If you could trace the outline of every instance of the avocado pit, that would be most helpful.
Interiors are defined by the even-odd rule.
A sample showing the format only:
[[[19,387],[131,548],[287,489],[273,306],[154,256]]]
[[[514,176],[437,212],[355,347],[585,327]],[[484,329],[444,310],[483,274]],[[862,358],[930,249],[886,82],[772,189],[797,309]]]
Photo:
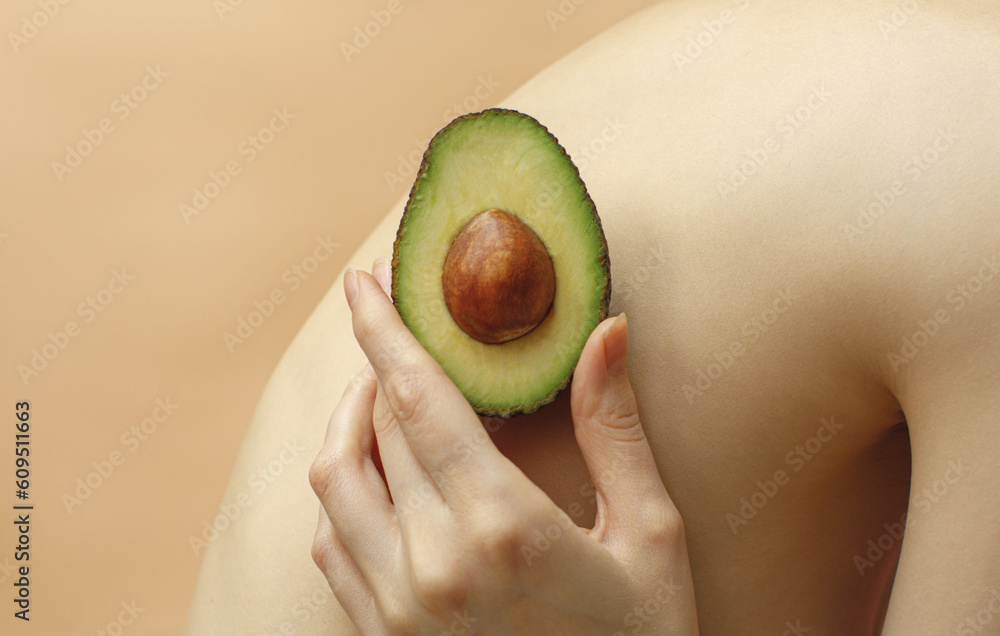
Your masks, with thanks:
[[[516,216],[499,209],[493,208],[478,214],[467,223],[454,239],[445,260],[442,276],[444,299],[450,314],[460,328],[471,337],[486,344],[499,344],[519,338],[535,329],[549,312],[555,295],[555,275],[552,260],[545,246],[533,230]]]

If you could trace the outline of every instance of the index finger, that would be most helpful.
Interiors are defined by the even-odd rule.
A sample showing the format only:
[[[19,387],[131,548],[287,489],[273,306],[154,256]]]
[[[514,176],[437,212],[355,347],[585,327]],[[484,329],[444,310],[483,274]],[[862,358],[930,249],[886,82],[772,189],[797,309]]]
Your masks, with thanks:
[[[481,474],[485,469],[501,467],[503,457],[493,444],[477,416],[461,392],[405,326],[395,308],[376,280],[367,273],[357,272],[358,291],[352,306],[352,318],[355,337],[371,363],[385,391],[386,399],[402,431],[414,454],[432,477],[442,487],[457,470],[466,473],[463,477]]]

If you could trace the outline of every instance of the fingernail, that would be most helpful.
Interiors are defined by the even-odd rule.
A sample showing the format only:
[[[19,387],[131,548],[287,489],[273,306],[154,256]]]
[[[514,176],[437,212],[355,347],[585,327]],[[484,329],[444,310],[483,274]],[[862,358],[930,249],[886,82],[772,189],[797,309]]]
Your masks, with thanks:
[[[620,313],[605,332],[604,336],[607,372],[611,376],[617,377],[622,375],[626,372],[627,366],[628,340],[628,330],[627,317],[625,313]]]
[[[350,309],[352,310],[356,302],[359,292],[359,284],[356,272],[351,268],[347,268],[344,278],[344,286],[346,298]]]
[[[391,276],[392,276],[390,260],[386,257],[380,257],[374,261],[372,269],[372,275],[376,278],[387,295],[391,295]]]

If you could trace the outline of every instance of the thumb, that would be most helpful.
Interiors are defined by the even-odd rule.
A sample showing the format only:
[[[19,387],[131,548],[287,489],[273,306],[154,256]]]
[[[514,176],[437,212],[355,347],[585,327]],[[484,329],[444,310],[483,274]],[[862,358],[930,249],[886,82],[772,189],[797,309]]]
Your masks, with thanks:
[[[627,368],[628,324],[625,313],[605,320],[593,332],[587,342],[575,370],[571,391],[571,406],[576,438],[596,489],[598,505],[597,530],[604,522],[607,535],[629,533],[630,529],[643,527],[648,520],[642,518],[647,514],[658,514],[673,508],[656,467],[650,447],[640,422],[635,397],[629,381]]]

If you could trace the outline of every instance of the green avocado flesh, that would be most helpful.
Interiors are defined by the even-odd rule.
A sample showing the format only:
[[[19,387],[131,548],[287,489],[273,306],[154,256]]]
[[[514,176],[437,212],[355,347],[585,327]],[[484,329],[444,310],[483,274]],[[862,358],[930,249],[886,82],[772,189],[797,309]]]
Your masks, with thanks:
[[[502,109],[492,109],[456,119],[434,136],[424,156],[397,233],[393,256],[393,299],[402,320],[481,415],[504,417],[531,412],[552,401],[568,383],[590,333],[607,316],[611,285],[607,245],[596,209],[567,153],[546,128],[524,113]],[[442,276],[452,243],[470,220],[488,210],[499,210],[516,217],[535,233],[548,253],[556,281],[550,307],[539,324],[523,335],[497,344],[482,342],[466,333],[449,311]],[[502,286],[505,282],[492,280],[488,284]]]

